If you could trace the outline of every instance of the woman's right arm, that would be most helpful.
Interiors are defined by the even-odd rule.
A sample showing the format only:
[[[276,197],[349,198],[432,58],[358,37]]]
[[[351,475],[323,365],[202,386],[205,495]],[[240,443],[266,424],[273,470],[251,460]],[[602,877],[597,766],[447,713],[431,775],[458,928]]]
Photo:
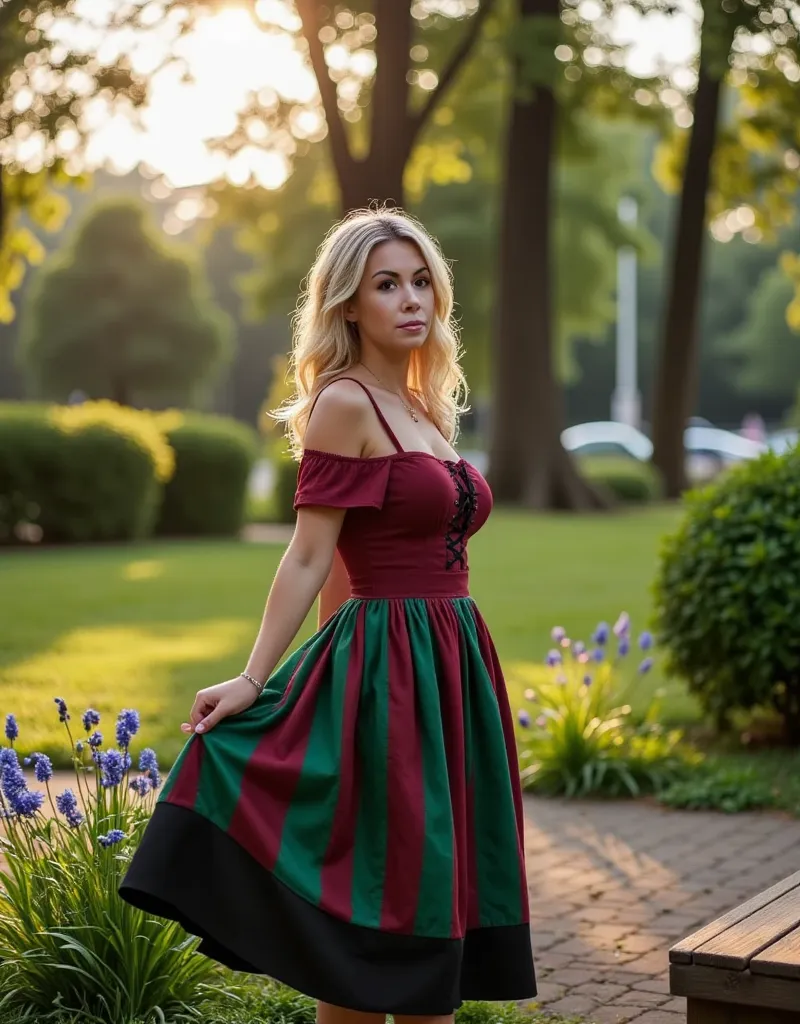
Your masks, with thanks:
[[[247,673],[261,682],[268,679],[298,632],[331,573],[339,534],[346,509],[319,506],[300,506],[294,533],[273,580],[257,637],[245,669]],[[326,389],[319,399],[304,439],[305,447],[348,456],[360,456],[367,412],[360,392],[355,394],[344,381]],[[197,692],[189,722],[182,725],[183,732],[206,732],[224,717],[241,712],[251,705],[258,696],[252,684],[241,676]]]

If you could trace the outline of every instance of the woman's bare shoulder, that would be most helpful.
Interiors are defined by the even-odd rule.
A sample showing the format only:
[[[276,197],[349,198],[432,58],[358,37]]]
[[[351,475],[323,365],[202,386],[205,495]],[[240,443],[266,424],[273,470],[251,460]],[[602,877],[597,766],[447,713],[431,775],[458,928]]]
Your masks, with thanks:
[[[354,380],[347,378],[334,378],[320,393],[310,417],[303,441],[303,447],[349,456],[360,456],[366,440],[366,428],[370,406],[369,398]]]

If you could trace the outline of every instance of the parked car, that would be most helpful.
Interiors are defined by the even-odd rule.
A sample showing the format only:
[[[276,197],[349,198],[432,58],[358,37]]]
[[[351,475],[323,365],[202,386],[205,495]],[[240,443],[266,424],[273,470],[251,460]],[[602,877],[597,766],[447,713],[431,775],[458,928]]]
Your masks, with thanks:
[[[687,474],[690,480],[696,482],[709,479],[726,467],[742,460],[756,458],[766,449],[766,445],[750,440],[730,431],[706,425],[699,425],[689,425],[684,434]],[[562,443],[567,450],[580,455],[612,454],[625,455],[645,462],[652,458],[653,446],[651,440],[641,431],[626,424],[610,421],[598,421],[569,427],[562,434]]]

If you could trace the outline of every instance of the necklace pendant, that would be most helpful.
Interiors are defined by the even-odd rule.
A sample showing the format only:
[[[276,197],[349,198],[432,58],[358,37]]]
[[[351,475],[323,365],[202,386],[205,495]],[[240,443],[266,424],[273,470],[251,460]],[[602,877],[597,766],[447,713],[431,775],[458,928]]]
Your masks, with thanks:
[[[418,416],[415,411],[411,410],[409,410],[412,418],[414,422],[418,422],[419,421]]]

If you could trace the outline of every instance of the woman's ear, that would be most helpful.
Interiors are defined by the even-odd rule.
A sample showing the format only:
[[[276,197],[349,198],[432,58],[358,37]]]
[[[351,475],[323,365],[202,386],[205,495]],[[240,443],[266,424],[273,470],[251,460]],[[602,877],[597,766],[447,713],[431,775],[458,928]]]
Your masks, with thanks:
[[[357,313],[355,307],[355,302],[349,301],[344,304],[344,314],[345,318],[349,323],[354,324],[357,322]]]

